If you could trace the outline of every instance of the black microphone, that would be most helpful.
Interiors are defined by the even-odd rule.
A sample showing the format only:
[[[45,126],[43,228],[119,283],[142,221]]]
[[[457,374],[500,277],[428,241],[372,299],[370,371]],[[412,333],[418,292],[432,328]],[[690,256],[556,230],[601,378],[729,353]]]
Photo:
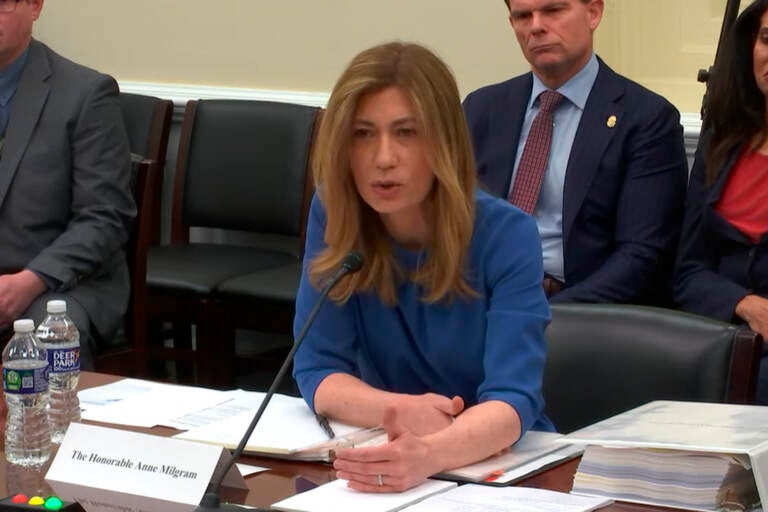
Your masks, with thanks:
[[[210,486],[210,491],[205,494],[195,512],[226,511],[244,510],[241,506],[230,504],[221,504],[219,494],[222,482],[237,460],[241,456],[252,433],[288,370],[295,354],[302,343],[318,312],[330,292],[344,276],[357,272],[361,269],[363,262],[362,256],[357,252],[352,251],[345,256],[338,269],[328,280],[322,289],[321,294],[310,313],[303,327],[296,338],[292,347],[271,384],[262,402],[240,442],[232,454],[232,458],[223,470],[212,482]]]

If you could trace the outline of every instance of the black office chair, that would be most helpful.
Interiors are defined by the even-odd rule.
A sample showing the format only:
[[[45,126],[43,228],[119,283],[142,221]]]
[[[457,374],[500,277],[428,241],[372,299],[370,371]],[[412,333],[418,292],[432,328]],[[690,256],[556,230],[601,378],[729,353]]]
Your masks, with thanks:
[[[137,213],[126,249],[131,285],[124,329],[113,339],[104,340],[95,358],[95,366],[100,371],[128,375],[147,376],[147,360],[146,269],[147,247],[160,243],[160,206],[164,166],[173,110],[172,101],[150,96],[120,92],[119,102],[132,156],[132,184]]]
[[[172,101],[151,96],[120,92],[119,101],[129,142],[131,152],[143,158],[155,161],[162,171],[165,162],[173,108]]]
[[[224,322],[221,300],[217,293],[220,284],[232,278],[278,269],[273,277],[278,280],[283,267],[291,268],[300,261],[307,206],[307,170],[310,148],[318,109],[294,104],[252,101],[224,100],[201,100],[188,103],[181,132],[173,201],[171,245],[150,247],[147,278],[151,316],[183,325],[195,324],[196,344],[194,351],[183,345],[179,335],[184,329],[175,328],[174,347],[158,347],[151,353],[160,358],[194,362],[198,370],[197,381],[217,385],[229,385],[231,381],[229,362],[234,351],[234,327]],[[190,241],[190,227],[216,228],[236,231],[236,235],[248,235],[243,242],[208,242]],[[270,316],[257,308],[246,311],[249,317]]]
[[[653,400],[674,400],[747,403],[754,401],[762,342],[760,335],[737,326],[678,311],[640,306],[589,304],[558,304],[552,306],[552,321],[546,332],[548,353],[543,386],[547,414],[560,432],[566,433]]]
[[[131,287],[124,331],[113,340],[108,340],[95,357],[95,366],[98,371],[108,373],[132,376],[146,376],[148,372],[146,293],[146,272],[147,250],[151,243],[156,243],[157,219],[156,215],[157,211],[153,201],[162,185],[161,179],[162,173],[159,165],[151,160],[135,160],[133,164],[133,189],[137,212],[126,248],[126,253]]]

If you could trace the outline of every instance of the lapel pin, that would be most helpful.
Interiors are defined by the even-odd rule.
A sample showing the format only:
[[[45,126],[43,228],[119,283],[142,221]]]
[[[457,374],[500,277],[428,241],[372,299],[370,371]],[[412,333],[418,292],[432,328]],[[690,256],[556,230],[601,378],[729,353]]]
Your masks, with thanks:
[[[608,128],[612,128],[615,127],[617,121],[617,117],[614,115],[610,115],[607,120],[606,123],[606,124]]]

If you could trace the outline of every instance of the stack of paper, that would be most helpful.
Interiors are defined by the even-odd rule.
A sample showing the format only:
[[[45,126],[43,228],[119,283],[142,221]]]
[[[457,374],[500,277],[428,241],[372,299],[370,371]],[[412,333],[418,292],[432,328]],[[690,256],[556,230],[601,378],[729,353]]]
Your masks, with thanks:
[[[749,459],[746,455],[708,453],[679,450],[661,450],[646,448],[625,448],[589,446],[585,451],[574,480],[573,493],[611,497],[620,500],[646,502],[664,506],[709,511],[727,509],[748,510],[760,501]]]
[[[768,407],[712,403],[655,401],[566,435],[561,441],[587,445],[574,484],[574,492],[612,497],[621,500],[706,511],[729,509],[746,510],[759,502],[768,503]]]

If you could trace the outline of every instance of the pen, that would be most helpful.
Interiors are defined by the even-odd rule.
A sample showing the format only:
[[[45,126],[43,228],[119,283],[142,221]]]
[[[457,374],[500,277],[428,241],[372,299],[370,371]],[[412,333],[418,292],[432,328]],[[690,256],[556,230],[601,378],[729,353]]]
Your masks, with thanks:
[[[331,439],[335,438],[335,434],[328,421],[327,418],[319,414],[315,414],[316,419],[318,423],[326,434]]]

